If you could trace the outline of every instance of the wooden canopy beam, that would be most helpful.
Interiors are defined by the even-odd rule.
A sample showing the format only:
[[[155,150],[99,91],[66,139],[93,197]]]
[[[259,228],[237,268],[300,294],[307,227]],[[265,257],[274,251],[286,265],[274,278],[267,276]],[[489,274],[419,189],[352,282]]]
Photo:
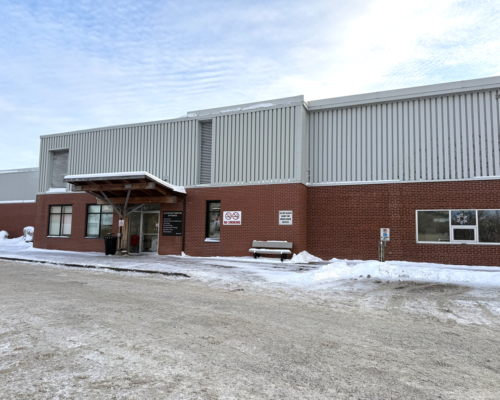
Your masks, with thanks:
[[[157,203],[177,203],[177,196],[153,196],[151,197],[129,197],[128,204],[136,204]],[[124,198],[109,198],[109,201],[113,204],[125,204],[127,198],[123,197]],[[108,204],[107,202],[98,198],[97,200],[97,204]]]
[[[117,191],[140,190],[144,189],[153,190],[158,189],[153,181],[148,183],[136,183],[128,184],[124,183],[120,184],[101,184],[79,185],[75,185],[74,188],[75,191]]]

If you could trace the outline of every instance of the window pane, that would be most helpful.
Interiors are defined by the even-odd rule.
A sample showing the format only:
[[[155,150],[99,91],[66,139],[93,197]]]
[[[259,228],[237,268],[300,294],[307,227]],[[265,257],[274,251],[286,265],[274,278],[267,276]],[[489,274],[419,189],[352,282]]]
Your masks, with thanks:
[[[500,210],[479,210],[478,213],[479,238],[479,242],[492,243],[500,243]]]
[[[208,238],[220,238],[220,203],[209,203],[208,208],[207,222],[208,226]]]
[[[476,214],[475,210],[454,210],[456,211],[451,211],[451,221],[452,225],[476,225]]]
[[[112,206],[108,205],[103,205],[102,208],[102,213],[112,213],[113,211],[113,210]]]
[[[450,242],[449,221],[449,211],[418,211],[418,241],[431,241],[435,242],[442,241]]]
[[[62,234],[62,235],[67,236],[68,236],[71,234],[71,230],[72,214],[63,214]]]
[[[59,236],[60,234],[60,227],[61,215],[59,214],[52,214],[54,215],[50,215],[49,224],[49,236]]]
[[[95,237],[99,236],[99,225],[100,215],[98,214],[88,214],[87,219],[87,235],[90,236],[95,236]]]
[[[475,239],[474,229],[454,229],[453,232],[453,240],[462,241],[474,241]]]
[[[143,211],[155,211],[160,210],[160,205],[158,204],[146,204],[148,205],[144,205],[142,208]]]
[[[89,205],[88,208],[88,213],[100,213],[101,207],[100,205]]]
[[[50,212],[51,214],[56,213],[61,213],[61,206],[51,206],[50,208]]]
[[[113,214],[102,214],[101,217],[101,224],[100,235],[98,236],[103,237],[109,235],[112,233]]]
[[[64,206],[63,209],[63,213],[72,213],[72,206]]]

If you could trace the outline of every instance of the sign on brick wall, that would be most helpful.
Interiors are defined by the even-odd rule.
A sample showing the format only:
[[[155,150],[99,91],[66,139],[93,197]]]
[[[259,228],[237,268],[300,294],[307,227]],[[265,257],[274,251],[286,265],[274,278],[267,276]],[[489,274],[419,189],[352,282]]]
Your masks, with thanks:
[[[281,211],[280,209],[279,214],[279,225],[293,225],[293,211]]]
[[[241,215],[241,211],[227,211],[223,212],[223,225],[242,225]]]

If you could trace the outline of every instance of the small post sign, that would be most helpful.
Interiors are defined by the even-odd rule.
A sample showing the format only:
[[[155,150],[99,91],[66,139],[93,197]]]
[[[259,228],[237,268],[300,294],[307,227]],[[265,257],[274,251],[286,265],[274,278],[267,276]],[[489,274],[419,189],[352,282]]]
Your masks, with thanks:
[[[390,229],[388,228],[381,228],[380,231],[380,240],[383,241],[390,241]]]
[[[119,227],[124,227],[124,221],[125,220],[121,219],[119,221]]]
[[[163,213],[162,236],[182,236],[183,215],[183,211],[164,211]]]
[[[293,211],[281,211],[280,209],[279,214],[279,225],[293,225]]]
[[[223,214],[223,225],[242,225],[242,215],[241,211],[224,211]]]

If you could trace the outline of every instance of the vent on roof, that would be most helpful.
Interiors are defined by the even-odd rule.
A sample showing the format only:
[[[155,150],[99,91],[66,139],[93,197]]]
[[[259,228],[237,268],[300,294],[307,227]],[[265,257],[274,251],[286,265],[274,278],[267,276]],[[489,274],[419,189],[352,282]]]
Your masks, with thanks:
[[[201,145],[200,180],[200,184],[211,184],[211,169],[212,147],[212,120],[207,122],[201,122]]]
[[[69,150],[61,150],[59,151],[52,151],[52,167],[51,188],[66,188],[66,184],[64,181],[64,177],[68,172],[68,166]]]

